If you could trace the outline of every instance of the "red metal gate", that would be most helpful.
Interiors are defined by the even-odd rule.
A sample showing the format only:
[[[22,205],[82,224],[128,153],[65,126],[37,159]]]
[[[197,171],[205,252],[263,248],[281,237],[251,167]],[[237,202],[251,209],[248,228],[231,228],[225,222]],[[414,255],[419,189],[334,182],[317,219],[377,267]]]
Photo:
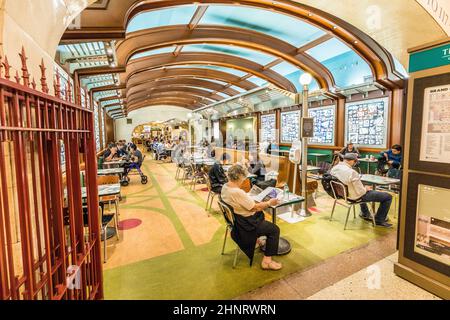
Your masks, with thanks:
[[[97,168],[93,114],[91,110],[86,109],[61,99],[58,85],[55,86],[56,97],[48,95],[44,64],[41,65],[42,74],[41,81],[42,93],[37,91],[35,82],[30,80],[26,65],[26,54],[22,50],[22,75],[16,74],[15,82],[10,80],[10,67],[6,58],[0,65],[0,274],[0,299],[103,299],[97,184]],[[86,197],[82,199],[82,169],[85,170]]]

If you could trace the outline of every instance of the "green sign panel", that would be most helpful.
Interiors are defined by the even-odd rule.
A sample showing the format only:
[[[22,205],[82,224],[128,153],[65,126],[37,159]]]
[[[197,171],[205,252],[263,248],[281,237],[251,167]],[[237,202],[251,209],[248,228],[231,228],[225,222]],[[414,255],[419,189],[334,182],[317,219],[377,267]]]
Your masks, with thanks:
[[[445,45],[441,46],[428,50],[415,53],[410,56],[409,71],[411,73],[423,70],[430,69],[446,65],[450,65],[450,43]]]

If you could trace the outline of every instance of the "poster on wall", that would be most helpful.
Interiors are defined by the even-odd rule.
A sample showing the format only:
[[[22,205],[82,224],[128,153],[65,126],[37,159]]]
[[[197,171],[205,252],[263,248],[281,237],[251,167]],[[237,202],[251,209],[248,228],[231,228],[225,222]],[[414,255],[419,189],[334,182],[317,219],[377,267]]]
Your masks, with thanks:
[[[300,111],[294,111],[288,112],[281,113],[281,143],[292,143],[293,141],[300,140]]]
[[[315,145],[320,145],[335,146],[335,132],[336,112],[336,108],[333,104],[333,106],[329,106],[316,108],[309,110],[309,116],[314,119],[314,137],[309,139],[309,143]]]
[[[450,266],[450,189],[442,188],[419,184],[418,188],[416,233],[414,251],[432,259]]]
[[[378,149],[383,149],[387,147],[387,135],[389,119],[389,98],[381,98],[379,99],[375,99],[351,103],[347,103],[345,111],[346,123],[345,138],[346,142],[352,142],[360,147],[364,147]]]
[[[446,85],[442,86],[425,88],[423,112],[420,154],[420,161],[443,163],[450,164],[450,85]]]
[[[275,142],[276,140],[276,115],[274,114],[270,114],[266,115],[261,115],[261,122],[260,137],[260,141],[263,142]]]

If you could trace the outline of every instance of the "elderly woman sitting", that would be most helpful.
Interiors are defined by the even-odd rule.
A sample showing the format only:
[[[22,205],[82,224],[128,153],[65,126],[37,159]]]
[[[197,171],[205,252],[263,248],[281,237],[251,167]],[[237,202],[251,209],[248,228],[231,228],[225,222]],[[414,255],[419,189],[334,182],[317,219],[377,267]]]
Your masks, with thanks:
[[[262,210],[278,204],[278,199],[272,199],[266,202],[257,203],[244,191],[240,187],[247,178],[247,172],[243,166],[237,164],[231,167],[228,171],[228,176],[229,182],[224,185],[222,189],[221,196],[222,200],[234,209],[235,217],[235,227],[232,232],[232,236],[242,250],[252,261],[254,254],[254,250],[258,237],[267,236],[265,255],[260,266],[265,270],[280,270],[283,266],[271,258],[278,253],[279,238],[280,232],[279,227],[270,222],[265,221]]]

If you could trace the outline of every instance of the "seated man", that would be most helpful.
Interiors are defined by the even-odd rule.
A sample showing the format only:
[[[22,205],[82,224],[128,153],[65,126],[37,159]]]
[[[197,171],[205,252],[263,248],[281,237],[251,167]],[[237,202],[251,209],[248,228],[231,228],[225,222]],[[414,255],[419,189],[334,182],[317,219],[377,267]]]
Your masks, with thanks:
[[[219,194],[221,193],[223,185],[228,182],[228,180],[223,168],[222,165],[226,165],[229,159],[229,158],[228,154],[224,153],[221,158],[221,163],[218,161],[216,162],[208,173],[211,185],[211,188],[214,193]]]
[[[367,189],[361,181],[361,177],[353,168],[357,161],[357,154],[353,154],[349,153],[344,156],[344,161],[335,166],[330,173],[345,185],[348,187],[348,198],[354,201],[375,202],[379,202],[380,205],[375,217],[376,225],[388,228],[393,226],[386,221],[387,217],[392,201],[392,196],[387,193]],[[361,212],[360,217],[366,220],[371,220],[369,210],[366,204],[361,204]]]
[[[385,174],[390,168],[398,170],[400,168],[402,160],[402,147],[399,145],[393,145],[390,150],[386,151],[380,153],[380,155],[378,159],[378,170],[381,174]],[[387,166],[388,168],[385,167]]]
[[[258,159],[258,155],[256,154],[254,155],[250,154],[249,156],[249,160],[244,162],[245,165],[249,173],[253,174],[257,176],[254,182],[257,186],[263,189],[265,189],[269,187],[275,187],[277,181],[273,179],[266,181],[266,175],[267,171],[264,162],[260,159]]]
[[[270,222],[266,221],[262,210],[278,204],[278,199],[271,199],[266,202],[257,203],[240,187],[247,178],[247,173],[244,167],[240,165],[234,165],[229,169],[228,174],[229,182],[224,185],[222,189],[221,197],[223,201],[234,209],[235,217],[235,226],[232,231],[232,236],[242,250],[249,258],[252,262],[254,256],[254,252],[258,237],[267,236],[265,253],[261,265],[262,269],[267,270],[280,270],[283,264],[273,261],[272,257],[278,254],[280,230],[278,226]]]
[[[109,162],[120,159],[119,158],[118,151],[118,148],[116,144],[111,143],[108,147],[108,148],[103,155],[103,162]]]

